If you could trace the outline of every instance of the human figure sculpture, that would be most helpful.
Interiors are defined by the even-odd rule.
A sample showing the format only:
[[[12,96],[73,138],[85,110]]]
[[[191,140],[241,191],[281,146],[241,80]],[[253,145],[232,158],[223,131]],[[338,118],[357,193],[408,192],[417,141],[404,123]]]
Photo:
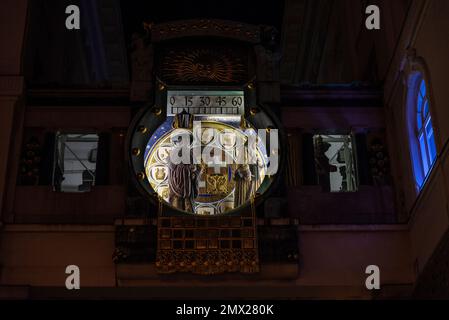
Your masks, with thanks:
[[[234,174],[235,185],[234,200],[234,208],[237,208],[243,204],[248,200],[249,200],[252,194],[253,185],[252,182],[252,176],[249,164],[238,164]]]
[[[198,196],[199,188],[199,177],[201,173],[201,169],[198,165],[190,164],[174,164],[170,161],[168,166],[169,170],[169,175],[168,179],[169,185],[169,201],[171,205],[180,210],[189,212],[193,212],[193,201]]]
[[[190,212],[194,212],[193,205],[194,199],[198,196],[199,190],[199,178],[203,170],[201,166],[193,163],[193,150],[187,147],[183,149],[181,145],[179,145],[171,152],[178,152],[178,156],[182,158],[181,151],[190,150],[189,158],[188,162],[173,163],[168,156],[168,167],[169,201],[171,205],[180,210]],[[184,111],[175,116],[174,125],[175,128],[191,129],[192,121],[192,115]],[[182,139],[175,144],[180,144]],[[189,146],[192,141],[189,141]]]

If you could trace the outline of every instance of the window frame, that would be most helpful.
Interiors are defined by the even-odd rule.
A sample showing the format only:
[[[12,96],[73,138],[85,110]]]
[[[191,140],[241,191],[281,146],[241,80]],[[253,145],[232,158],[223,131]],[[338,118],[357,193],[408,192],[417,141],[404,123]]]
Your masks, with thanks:
[[[315,138],[319,136],[331,137],[332,136],[340,136],[340,138],[347,137],[349,141],[351,148],[351,159],[352,163],[351,164],[353,171],[353,175],[352,177],[354,180],[353,190],[341,190],[339,191],[330,189],[329,191],[326,191],[326,193],[335,194],[346,194],[355,193],[359,192],[360,188],[360,179],[358,169],[358,160],[357,153],[356,138],[353,132],[348,133],[343,131],[317,131],[312,136],[313,150],[314,150],[313,154],[314,162],[316,161],[315,147]],[[315,169],[316,181],[317,185],[321,185],[319,180],[318,173],[315,166],[314,171]],[[330,172],[329,177],[330,179]],[[344,164],[347,165],[347,163]]]
[[[409,115],[407,119],[409,130],[409,143],[411,155],[412,165],[416,188],[418,193],[423,189],[434,168],[438,155],[436,141],[435,128],[433,124],[434,117],[432,115],[432,106],[430,94],[430,87],[428,82],[422,71],[416,71],[409,77],[408,96],[408,100],[407,107]],[[433,138],[433,141],[428,140]]]
[[[53,192],[62,193],[73,194],[88,193],[92,191],[92,187],[96,186],[96,174],[98,167],[98,149],[100,141],[100,133],[95,130],[83,131],[85,130],[56,130],[55,133],[54,155],[53,158],[54,159],[53,164],[51,182]],[[58,162],[59,157],[57,153],[58,153],[59,149],[58,142],[58,137],[64,135],[78,135],[82,136],[89,135],[98,135],[97,148],[97,152],[95,164],[95,170],[93,176],[92,174],[93,182],[88,190],[72,191],[65,190],[61,190],[61,185],[57,186],[55,182],[56,176],[56,169]],[[84,167],[84,162],[81,161]],[[88,172],[91,174],[93,172]]]

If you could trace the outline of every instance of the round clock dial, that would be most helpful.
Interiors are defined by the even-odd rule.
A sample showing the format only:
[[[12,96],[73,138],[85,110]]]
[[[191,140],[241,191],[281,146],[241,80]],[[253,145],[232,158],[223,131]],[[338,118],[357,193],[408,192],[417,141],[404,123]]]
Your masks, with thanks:
[[[170,174],[174,171],[170,165],[170,154],[178,147],[176,137],[185,136],[189,139],[186,149],[188,153],[193,155],[193,150],[197,150],[201,158],[192,165],[192,174],[197,174],[195,181],[197,192],[196,196],[191,200],[191,211],[196,214],[211,215],[226,213],[241,206],[255,194],[265,178],[267,170],[267,157],[265,148],[261,142],[257,143],[256,133],[254,129],[242,130],[225,123],[214,121],[201,121],[201,127],[192,130],[180,129],[159,130],[154,134],[159,137],[154,143],[151,138],[146,148],[145,159],[145,171],[148,181],[159,197],[171,205],[177,205],[176,200],[171,195],[174,191],[170,186]],[[253,150],[255,160],[249,164],[248,157],[249,147],[248,142],[252,135],[255,142]],[[241,190],[244,182],[246,190]]]

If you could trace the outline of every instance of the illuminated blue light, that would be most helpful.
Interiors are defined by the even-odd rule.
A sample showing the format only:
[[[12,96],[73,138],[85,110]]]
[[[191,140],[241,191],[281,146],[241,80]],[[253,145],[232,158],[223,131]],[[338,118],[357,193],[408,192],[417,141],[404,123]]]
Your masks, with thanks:
[[[413,101],[412,106],[414,110],[413,113],[416,114],[408,119],[416,119],[416,123],[409,127],[413,128],[410,133],[410,143],[415,179],[417,185],[419,189],[422,189],[427,179],[431,172],[437,157],[437,151],[429,101],[429,93],[425,81],[422,77],[422,75],[415,75],[415,91],[410,101]]]

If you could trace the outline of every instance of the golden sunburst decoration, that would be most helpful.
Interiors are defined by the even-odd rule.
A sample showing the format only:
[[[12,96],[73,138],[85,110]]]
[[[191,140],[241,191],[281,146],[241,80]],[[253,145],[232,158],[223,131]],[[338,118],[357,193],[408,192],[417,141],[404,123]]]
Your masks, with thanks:
[[[162,67],[162,76],[166,81],[185,82],[214,82],[233,83],[242,81],[246,74],[245,66],[242,62],[242,59],[230,53],[211,49],[196,49],[188,51],[169,51],[163,60]]]

